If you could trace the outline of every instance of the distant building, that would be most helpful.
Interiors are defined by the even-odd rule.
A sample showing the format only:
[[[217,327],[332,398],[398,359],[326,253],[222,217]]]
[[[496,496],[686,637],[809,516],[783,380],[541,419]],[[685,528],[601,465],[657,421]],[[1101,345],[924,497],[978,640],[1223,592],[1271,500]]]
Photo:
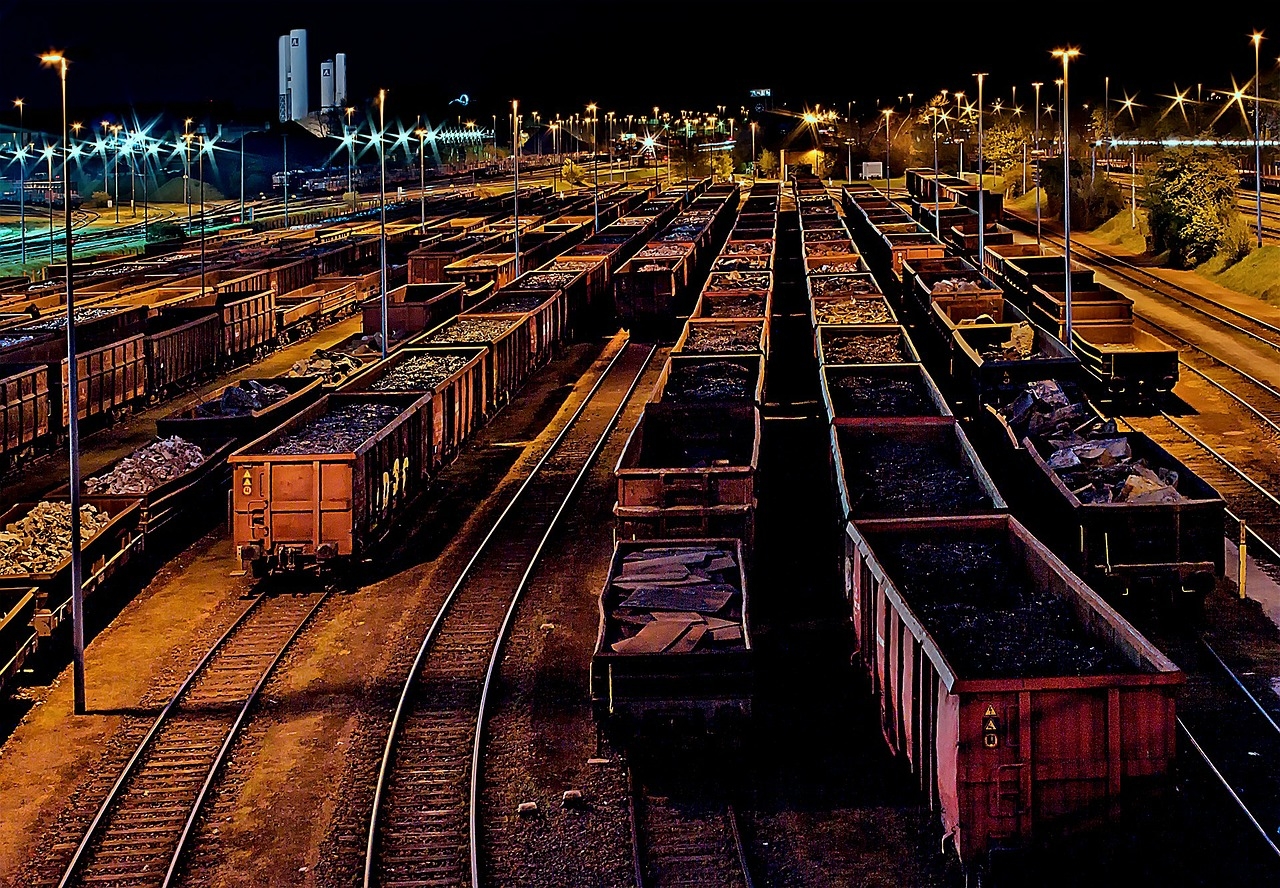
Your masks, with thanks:
[[[325,129],[324,120],[335,111],[340,111],[347,99],[346,53],[338,53],[320,64],[320,106],[318,114],[314,114],[309,105],[307,66],[307,32],[303,29],[296,29],[278,38],[278,86],[279,118],[280,122],[297,121],[312,129]]]

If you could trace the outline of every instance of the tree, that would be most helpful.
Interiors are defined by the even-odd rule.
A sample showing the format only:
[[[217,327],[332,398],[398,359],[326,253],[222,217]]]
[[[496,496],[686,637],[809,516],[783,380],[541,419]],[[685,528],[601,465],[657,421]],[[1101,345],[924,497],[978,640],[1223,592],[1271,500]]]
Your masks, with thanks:
[[[759,171],[764,175],[768,177],[772,176],[778,171],[779,161],[777,154],[768,149],[765,149],[761,151],[758,163]]]
[[[1021,162],[1023,147],[1026,140],[1026,135],[1022,127],[1009,124],[1000,124],[985,132],[983,142],[984,163],[995,173],[1001,173],[1009,166]]]
[[[1071,214],[1073,227],[1085,230],[1095,228],[1113,216],[1125,207],[1124,195],[1112,180],[1104,176],[1093,176],[1087,163],[1071,161]],[[1061,168],[1061,158],[1046,160],[1041,183],[1045,193],[1045,213],[1060,218],[1063,206]]]
[[[1167,149],[1158,156],[1155,170],[1149,174],[1145,187],[1150,232],[1150,246],[1154,253],[1168,252],[1170,263],[1176,268],[1190,268],[1211,258],[1226,247],[1231,262],[1248,254],[1251,242],[1239,234],[1243,223],[1236,205],[1235,194],[1239,179],[1235,164],[1225,151],[1217,148],[1193,147]]]

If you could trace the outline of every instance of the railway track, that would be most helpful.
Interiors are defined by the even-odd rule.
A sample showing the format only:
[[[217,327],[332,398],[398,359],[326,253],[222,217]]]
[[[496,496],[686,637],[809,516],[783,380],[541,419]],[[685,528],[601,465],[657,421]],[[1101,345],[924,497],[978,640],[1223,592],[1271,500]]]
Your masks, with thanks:
[[[1241,335],[1273,352],[1280,353],[1280,327],[1254,318],[1238,309],[1166,280],[1153,273],[1104,252],[1076,242],[1073,246],[1073,256],[1079,258],[1082,253],[1093,257],[1084,261],[1168,301],[1173,302],[1227,330],[1233,335]],[[1043,236],[1043,239],[1061,247],[1064,242],[1055,236]],[[1149,323],[1149,319],[1135,311],[1135,317]]]
[[[676,802],[669,797],[650,793],[628,769],[631,792],[632,840],[637,888],[667,888],[671,886],[719,888],[753,888],[749,865],[735,809],[732,805]]]
[[[1240,815],[1257,834],[1265,848],[1280,864],[1280,711],[1273,705],[1269,707],[1250,691],[1241,677],[1228,665],[1209,640],[1203,638],[1198,641],[1198,650],[1187,654],[1194,657],[1192,668],[1185,668],[1188,684],[1182,696],[1194,700],[1195,706],[1179,705],[1178,727],[1191,752],[1207,769],[1210,781],[1219,785]]]
[[[521,595],[540,558],[544,546],[638,384],[657,348],[631,343],[618,352],[502,512],[461,573],[433,621],[409,671],[386,740],[369,822],[363,881],[364,886],[480,884],[481,869],[478,812],[487,704],[503,643]]]
[[[205,800],[262,689],[285,654],[332,592],[308,594],[259,594],[221,638],[209,650],[163,708],[104,798],[56,884],[61,887],[102,884],[117,886],[166,886],[173,885]]]

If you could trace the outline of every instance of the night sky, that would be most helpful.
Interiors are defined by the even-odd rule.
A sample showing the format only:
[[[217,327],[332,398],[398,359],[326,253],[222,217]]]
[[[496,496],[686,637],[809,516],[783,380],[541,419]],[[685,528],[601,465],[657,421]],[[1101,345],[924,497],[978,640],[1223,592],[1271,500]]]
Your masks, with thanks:
[[[745,104],[747,89],[771,86],[779,103],[838,105],[855,98],[870,117],[878,99],[896,106],[909,90],[919,96],[945,88],[975,93],[974,71],[988,71],[991,101],[1017,82],[1020,105],[1029,106],[1033,79],[1051,84],[1059,70],[1047,51],[1066,42],[1080,46],[1086,55],[1073,67],[1072,92],[1078,100],[1101,99],[1103,75],[1111,75],[1114,99],[1138,90],[1138,101],[1158,105],[1173,86],[1223,88],[1252,77],[1253,53],[1247,34],[1263,27],[1263,71],[1274,69],[1280,50],[1280,13],[1271,5],[1202,4],[1194,20],[1175,20],[1182,7],[1144,4],[1139,12],[1103,4],[983,4],[984,18],[973,18],[974,4],[908,4],[812,1],[791,4],[745,0],[657,0],[578,2],[567,0],[420,0],[416,2],[339,2],[271,0],[182,3],[129,0],[125,3],[0,1],[0,121],[13,126],[12,97],[27,98],[29,122],[56,100],[56,78],[39,67],[36,54],[54,46],[70,56],[72,116],[163,110],[178,115],[204,110],[222,119],[267,120],[275,110],[277,36],[295,27],[308,29],[311,103],[319,104],[319,61],[346,51],[351,102],[358,105],[386,86],[392,116],[457,114],[447,101],[465,91],[472,98],[468,116],[482,122],[514,96],[529,110],[571,113],[593,100],[624,114],[658,105],[671,110]]]

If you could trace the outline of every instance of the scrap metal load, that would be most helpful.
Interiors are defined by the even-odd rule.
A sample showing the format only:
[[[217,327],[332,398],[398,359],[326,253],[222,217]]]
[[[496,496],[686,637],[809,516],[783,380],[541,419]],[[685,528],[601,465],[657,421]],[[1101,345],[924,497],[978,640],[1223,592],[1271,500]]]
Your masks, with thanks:
[[[623,559],[619,571],[611,578],[610,590],[618,599],[610,614],[611,627],[618,637],[608,645],[613,652],[628,654],[683,653],[746,647],[742,623],[743,601],[737,582],[738,564],[733,551],[713,547],[661,548],[653,547],[629,552]]]
[[[288,389],[278,384],[250,379],[225,388],[216,399],[200,403],[196,409],[199,416],[205,417],[228,416],[241,416],[264,409],[288,397],[290,393]]]
[[[672,715],[680,712],[682,724],[693,718],[708,728],[730,728],[750,714],[752,693],[751,636],[748,615],[748,594],[740,544],[734,539],[700,538],[687,540],[620,542],[615,547],[609,574],[599,598],[600,624],[590,674],[591,697],[596,713],[643,732],[647,726],[668,727]]]
[[[208,456],[198,445],[175,436],[154,442],[136,451],[115,464],[109,471],[86,479],[84,483],[85,492],[91,495],[120,495],[143,494],[200,466]]]
[[[17,521],[7,523],[0,533],[0,577],[21,577],[52,572],[71,555],[71,508],[69,503],[41,501]],[[91,504],[85,504],[80,506],[80,529],[82,543],[88,542],[111,522],[111,516]]]
[[[297,430],[284,434],[267,453],[296,455],[303,454],[351,452],[395,419],[400,413],[396,406],[374,403],[354,403],[342,405],[315,418]]]

